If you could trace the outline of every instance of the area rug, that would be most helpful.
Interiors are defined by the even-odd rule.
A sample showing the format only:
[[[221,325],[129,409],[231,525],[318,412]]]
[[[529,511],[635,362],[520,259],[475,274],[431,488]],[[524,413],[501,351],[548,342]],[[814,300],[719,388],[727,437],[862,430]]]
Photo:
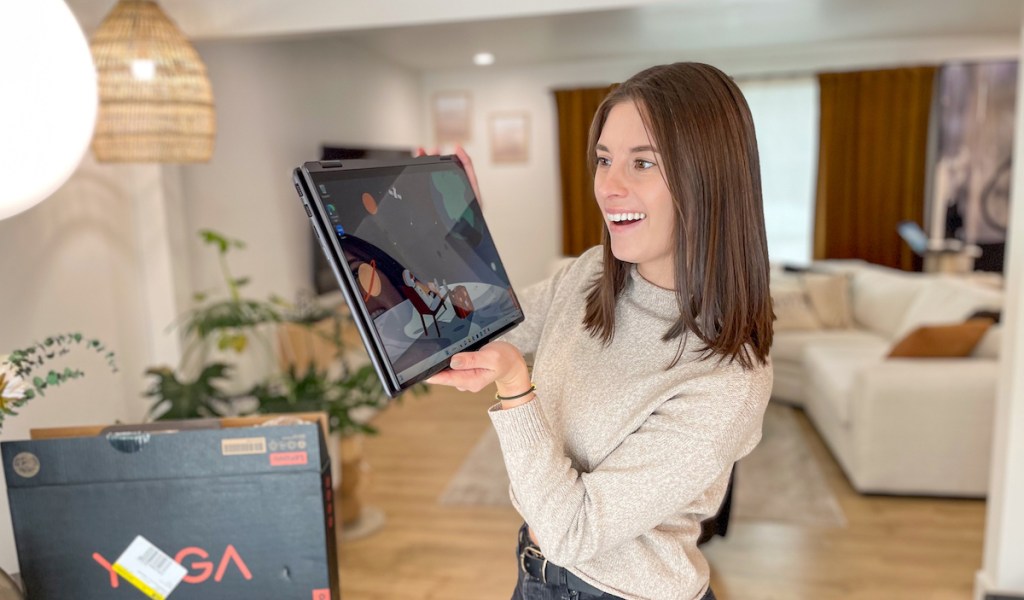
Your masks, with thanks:
[[[796,419],[793,408],[771,403],[766,411],[761,441],[757,448],[738,464],[735,479],[732,518],[743,521],[771,521],[814,527],[845,527],[846,520],[838,501],[832,493]],[[445,505],[482,506],[511,507],[508,495],[508,479],[501,456],[499,442],[493,429],[488,427],[440,496],[439,503]]]

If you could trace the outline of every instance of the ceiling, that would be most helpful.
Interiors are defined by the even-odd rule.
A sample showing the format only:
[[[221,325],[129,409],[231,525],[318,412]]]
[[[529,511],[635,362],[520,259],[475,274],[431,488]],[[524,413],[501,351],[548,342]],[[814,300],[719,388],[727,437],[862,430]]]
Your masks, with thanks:
[[[198,40],[337,36],[366,47],[407,68],[425,71],[469,67],[474,53],[485,50],[496,54],[498,65],[521,65],[639,57],[691,51],[746,51],[827,43],[858,43],[899,38],[1017,38],[1021,27],[1021,0],[516,0],[448,0],[441,2],[409,0],[162,0],[160,4],[190,38]],[[91,33],[114,4],[114,0],[66,0],[87,33]]]

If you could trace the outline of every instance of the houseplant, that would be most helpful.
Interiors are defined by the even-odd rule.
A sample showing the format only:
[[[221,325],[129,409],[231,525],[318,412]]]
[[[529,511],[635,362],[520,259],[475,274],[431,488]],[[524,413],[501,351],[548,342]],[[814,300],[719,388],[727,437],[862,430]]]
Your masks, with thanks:
[[[246,411],[242,405],[249,396],[246,390],[227,391],[225,387],[230,384],[237,370],[225,357],[240,356],[253,345],[252,339],[260,340],[267,356],[274,354],[263,326],[280,321],[280,302],[275,299],[265,301],[243,297],[242,290],[250,281],[248,277],[234,277],[228,262],[228,255],[232,250],[245,248],[245,243],[211,230],[202,230],[198,233],[202,241],[216,250],[226,295],[222,297],[203,292],[194,294],[196,306],[184,314],[173,326],[180,331],[185,347],[178,367],[158,366],[148,368],[145,373],[152,377],[151,385],[144,395],[153,399],[148,416],[158,420],[213,417]],[[216,352],[220,356],[216,361],[211,356]]]
[[[210,230],[199,231],[202,241],[216,250],[226,293],[212,296],[205,293],[195,295],[197,306],[182,316],[175,325],[185,338],[185,350],[178,367],[152,367],[145,372],[153,378],[145,395],[153,400],[149,413],[155,420],[222,416],[228,414],[264,413],[325,412],[328,416],[340,463],[341,479],[342,522],[359,518],[358,487],[361,473],[367,469],[361,457],[362,435],[377,433],[367,419],[390,402],[371,365],[354,366],[345,356],[344,332],[350,321],[334,306],[323,306],[310,297],[302,297],[293,305],[273,296],[266,301],[243,297],[242,290],[251,280],[233,275],[228,260],[230,252],[246,248],[244,243]],[[227,389],[238,377],[235,365],[213,357],[214,351],[225,357],[242,354],[259,345],[267,355],[278,355],[280,367],[262,374],[254,384]],[[276,333],[280,349],[275,353],[268,332],[272,328]]]
[[[260,412],[271,413],[322,411],[328,415],[337,470],[339,513],[342,526],[351,531],[363,514],[362,496],[367,482],[365,475],[369,468],[363,456],[364,435],[375,435],[377,431],[368,420],[390,402],[371,364],[355,365],[351,353],[347,353],[344,332],[353,326],[340,310],[341,306],[325,307],[310,298],[300,298],[298,305],[282,312],[282,322],[278,326],[279,353],[281,372],[252,389]]]
[[[52,367],[53,361],[68,354],[76,347],[82,347],[101,356],[114,374],[118,372],[114,353],[108,350],[103,343],[96,339],[87,339],[78,331],[50,336],[25,348],[17,349],[6,355],[0,356],[0,431],[6,418],[19,415],[17,410],[38,396],[45,396],[47,390],[58,387],[69,381],[85,376],[82,370],[69,367],[58,369]],[[13,582],[6,572],[0,569],[0,600],[19,600],[23,598],[20,588]]]
[[[60,386],[67,382],[84,376],[83,370],[66,367],[62,369],[50,369],[44,374],[39,374],[56,359],[71,352],[74,347],[82,347],[98,354],[104,358],[112,372],[117,373],[114,353],[108,350],[103,343],[96,339],[87,339],[79,332],[72,332],[48,337],[25,348],[12,351],[9,355],[0,356],[0,431],[6,418],[18,414],[16,410],[38,396],[45,396],[46,390]]]

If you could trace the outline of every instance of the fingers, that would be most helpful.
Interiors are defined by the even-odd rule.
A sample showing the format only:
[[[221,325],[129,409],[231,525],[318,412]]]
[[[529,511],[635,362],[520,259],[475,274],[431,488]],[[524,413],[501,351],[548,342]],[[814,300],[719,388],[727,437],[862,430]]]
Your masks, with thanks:
[[[482,207],[482,203],[479,186],[472,161],[465,149],[460,145],[455,145],[455,155],[463,165],[470,183],[478,202]]]
[[[467,370],[446,370],[436,374],[425,380],[428,384],[442,385],[453,387],[461,391],[478,392],[491,385],[494,380],[494,375],[492,371],[477,369],[471,369]]]
[[[456,145],[454,151],[456,156],[465,169],[467,176],[478,202],[482,204],[479,186],[472,160],[469,155],[461,145]],[[416,157],[440,155],[440,148],[436,146],[429,150],[421,146],[416,148],[414,155]]]
[[[500,385],[512,385],[521,388],[529,379],[528,370],[520,352],[513,346],[504,342],[499,341],[490,343],[479,351],[458,353],[450,359],[450,368],[434,375],[428,379],[426,383],[451,386],[463,391],[477,392],[496,382]]]

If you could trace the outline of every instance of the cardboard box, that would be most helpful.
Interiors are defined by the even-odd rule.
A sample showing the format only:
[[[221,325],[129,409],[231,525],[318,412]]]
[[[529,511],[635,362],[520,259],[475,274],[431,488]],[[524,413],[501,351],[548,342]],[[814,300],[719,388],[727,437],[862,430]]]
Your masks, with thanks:
[[[330,465],[325,444],[326,418],[316,413],[314,422],[259,427],[270,417],[157,423],[144,426],[94,427],[33,431],[34,440],[2,442],[2,453],[21,572],[28,597],[34,600],[111,600],[167,597],[173,600],[339,600],[339,592]],[[146,578],[180,578],[173,590],[159,586],[171,584]]]

